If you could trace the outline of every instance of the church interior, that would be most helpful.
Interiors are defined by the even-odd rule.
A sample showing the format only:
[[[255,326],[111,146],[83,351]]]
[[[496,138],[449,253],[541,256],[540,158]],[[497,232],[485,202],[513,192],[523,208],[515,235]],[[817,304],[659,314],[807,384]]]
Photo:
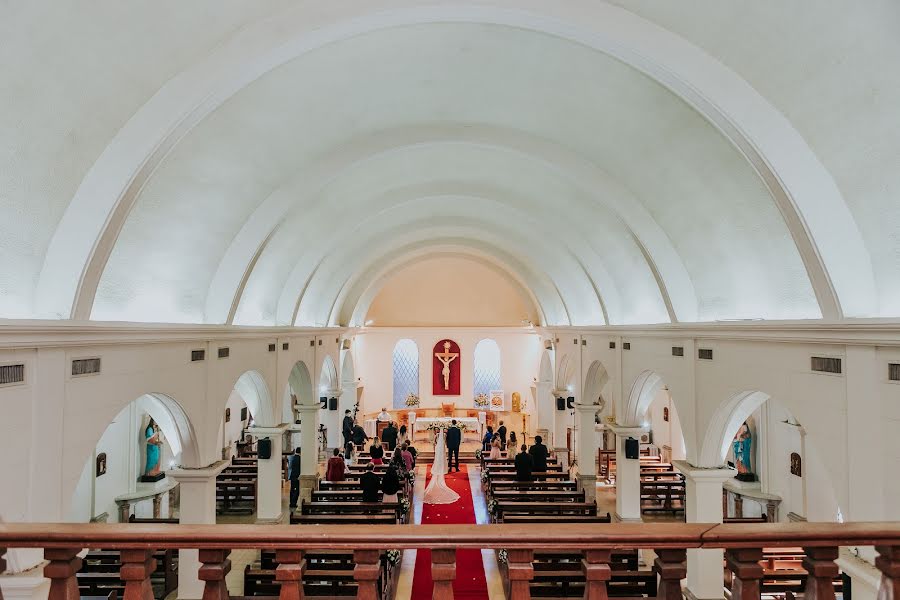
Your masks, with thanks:
[[[0,393],[4,488],[0,496],[0,600],[451,599],[900,600],[900,16],[897,0],[763,2],[702,0],[479,0],[92,2],[35,0],[0,4]]]

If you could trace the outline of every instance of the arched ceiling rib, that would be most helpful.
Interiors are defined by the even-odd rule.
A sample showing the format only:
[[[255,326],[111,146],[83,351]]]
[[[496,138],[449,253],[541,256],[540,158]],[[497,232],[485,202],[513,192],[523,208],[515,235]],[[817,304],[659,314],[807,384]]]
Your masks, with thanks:
[[[533,0],[492,0],[490,7],[456,3],[416,7],[411,0],[389,0],[376,6],[306,3],[241,31],[207,58],[173,79],[122,129],[86,177],[53,236],[36,286],[34,315],[87,317],[102,277],[111,276],[101,293],[110,306],[128,303],[134,295],[144,304],[128,306],[131,314],[170,314],[201,320],[213,286],[234,279],[215,275],[222,264],[242,263],[237,280],[249,282],[266,255],[266,236],[251,236],[242,243],[252,248],[250,261],[230,242],[258,212],[261,202],[304,162],[272,160],[283,153],[229,163],[235,178],[223,181],[242,195],[241,202],[225,202],[229,215],[208,211],[214,223],[195,240],[196,255],[189,255],[192,278],[205,284],[194,287],[153,268],[172,264],[163,257],[136,266],[139,282],[116,279],[116,256],[129,259],[129,249],[147,252],[167,245],[166,230],[179,222],[200,223],[190,208],[204,171],[195,156],[209,156],[207,177],[221,177],[221,156],[209,153],[210,145],[239,142],[225,126],[202,135],[205,125],[222,125],[230,105],[278,80],[274,69],[308,53],[328,65],[341,51],[392,26],[391,39],[431,23],[493,23],[503,33],[495,40],[501,44],[516,36],[540,36],[540,44],[530,44],[542,58],[570,42],[599,50],[652,77],[701,112],[723,137],[694,136],[651,121],[659,113],[671,115],[675,124],[689,121],[678,102],[648,102],[655,94],[617,97],[619,110],[643,111],[660,140],[673,135],[681,147],[635,145],[636,152],[611,153],[583,135],[608,136],[601,106],[590,101],[597,80],[609,75],[616,92],[636,83],[618,75],[619,68],[600,56],[580,62],[575,49],[552,64],[572,69],[564,77],[583,84],[576,94],[564,89],[544,107],[573,115],[572,123],[544,118],[551,110],[532,113],[536,126],[521,135],[549,142],[609,172],[643,204],[648,218],[664,231],[676,252],[659,253],[653,243],[665,245],[653,231],[647,236],[626,217],[618,215],[660,288],[671,289],[672,313],[691,303],[687,288],[696,292],[697,319],[756,316],[771,318],[816,317],[865,316],[881,315],[869,255],[853,218],[831,178],[790,124],[736,75],[683,40],[625,11],[597,2],[546,3]],[[496,90],[499,113],[486,114],[483,123],[518,135],[513,108],[526,105],[520,89]],[[556,86],[526,53],[519,56],[537,85]],[[163,211],[162,195],[182,193],[189,201]],[[193,154],[191,179],[170,165]],[[349,136],[309,135],[333,149]],[[239,119],[239,127],[265,116],[258,105]],[[392,89],[414,107],[418,89]],[[488,42],[463,35],[457,51]],[[155,296],[148,287],[157,280],[173,286]],[[746,178],[750,164],[766,187]],[[489,77],[490,61],[481,60],[480,54],[478,71]],[[421,43],[408,55],[429,54],[429,45]],[[690,286],[679,284],[679,264],[689,276]],[[379,105],[379,95],[366,93],[359,100]],[[520,70],[514,65],[502,71],[513,80]],[[895,289],[883,284],[882,298],[891,297]],[[360,132],[373,127],[361,114]],[[389,129],[409,123],[380,123]],[[323,52],[316,49],[342,38]],[[335,104],[343,96],[326,94]],[[303,132],[285,128],[285,136]],[[725,149],[731,143],[741,154]]]

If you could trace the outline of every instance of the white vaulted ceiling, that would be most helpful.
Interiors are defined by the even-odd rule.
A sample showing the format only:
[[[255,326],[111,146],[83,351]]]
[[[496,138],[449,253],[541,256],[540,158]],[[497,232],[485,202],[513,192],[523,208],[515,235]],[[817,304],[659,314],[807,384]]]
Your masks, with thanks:
[[[0,313],[2,317],[289,325],[359,325],[390,274],[434,256],[466,257],[499,272],[530,298],[544,324],[628,324],[746,319],[792,319],[900,316],[900,99],[898,8],[892,0],[863,2],[849,15],[839,6],[802,3],[745,7],[708,0],[679,3],[521,0],[255,3],[208,1],[170,7],[151,2],[31,3],[5,7],[0,24],[0,128],[0,205]]]

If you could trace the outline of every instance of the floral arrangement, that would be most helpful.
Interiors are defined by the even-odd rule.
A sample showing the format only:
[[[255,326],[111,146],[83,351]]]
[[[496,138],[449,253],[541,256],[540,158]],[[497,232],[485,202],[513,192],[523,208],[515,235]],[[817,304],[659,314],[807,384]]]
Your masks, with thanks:
[[[412,470],[406,472],[405,476],[408,482],[413,483],[415,479],[415,472]]]
[[[448,423],[444,422],[431,422],[426,429],[426,430],[435,434],[441,431],[445,431],[453,426]],[[467,426],[462,423],[458,423],[455,427],[459,429],[464,432],[467,430]]]
[[[477,449],[475,452],[475,456],[476,460],[482,460],[483,454],[483,449]]]
[[[392,565],[396,565],[400,564],[402,557],[401,551],[396,549],[392,550],[388,550],[386,554],[388,563]]]
[[[489,478],[489,474],[486,468],[481,471],[481,478],[482,482],[488,482]]]
[[[498,552],[498,561],[502,564],[508,564],[509,559],[508,552],[506,549],[500,549]]]
[[[411,507],[411,503],[410,503],[409,499],[404,497],[400,501],[400,507],[402,512],[404,513],[408,513]]]
[[[489,406],[489,399],[488,395],[484,393],[480,393],[474,398],[474,402],[475,406],[481,408]]]
[[[420,400],[419,396],[414,393],[409,393],[406,398],[405,402],[407,407],[416,407],[420,405]]]
[[[496,499],[491,499],[488,503],[487,508],[489,513],[493,515],[497,514],[498,507],[498,503]]]

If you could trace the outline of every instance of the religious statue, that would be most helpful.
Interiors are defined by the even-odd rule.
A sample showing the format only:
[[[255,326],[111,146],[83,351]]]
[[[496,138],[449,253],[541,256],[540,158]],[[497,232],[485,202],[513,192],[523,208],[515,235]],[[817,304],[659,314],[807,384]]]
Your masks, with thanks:
[[[752,439],[752,435],[748,424],[744,422],[732,442],[732,446],[736,468],[738,472],[737,478],[742,481],[755,481],[756,478],[752,471],[751,459]]]
[[[518,392],[512,392],[512,398],[511,402],[512,406],[512,411],[517,413],[522,411],[521,394]]]
[[[451,344],[449,341],[445,341],[443,345],[445,351],[441,353],[435,353],[435,357],[443,364],[442,374],[444,383],[444,391],[450,391],[450,376],[451,372],[450,367],[451,363],[459,357],[459,354],[450,352]]]
[[[164,476],[161,472],[161,457],[162,435],[158,425],[151,417],[148,424],[143,432],[146,448],[146,453],[145,466],[142,481],[157,481]]]

